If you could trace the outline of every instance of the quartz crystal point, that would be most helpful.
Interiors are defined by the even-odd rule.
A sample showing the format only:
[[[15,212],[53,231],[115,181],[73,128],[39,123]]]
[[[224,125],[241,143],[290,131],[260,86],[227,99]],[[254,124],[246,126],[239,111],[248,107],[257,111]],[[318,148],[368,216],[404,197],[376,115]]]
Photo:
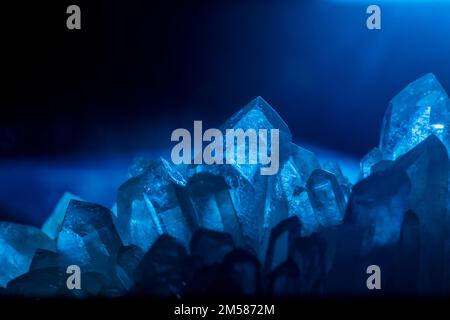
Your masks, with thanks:
[[[66,266],[73,264],[78,265],[84,272],[88,272],[104,273],[107,277],[114,273],[114,267],[117,254],[122,243],[112,221],[110,210],[99,205],[81,201],[71,200],[68,208],[59,234],[57,238],[57,247],[62,259]]]
[[[186,202],[183,189],[186,183],[183,177],[164,159],[160,158],[150,164],[143,174],[131,178],[119,187],[117,199],[117,213],[116,226],[125,245],[134,244],[146,251],[161,234],[170,234],[186,245],[190,239],[195,222],[187,209],[184,213],[182,207]]]
[[[273,108],[261,97],[257,97],[226,121],[221,128],[224,133],[228,129],[241,129],[245,131],[248,129],[256,130],[258,137],[258,152],[261,152],[261,145],[266,145],[268,154],[271,152],[270,133],[271,129],[279,129],[279,148],[280,162],[290,155],[292,135],[287,125]],[[260,165],[248,164],[234,164],[248,180],[252,181],[254,177],[260,175]],[[264,140],[259,131],[260,129],[267,130],[267,140]],[[237,153],[242,146],[234,144],[237,151]],[[245,150],[246,154],[248,154],[248,150]]]
[[[339,164],[335,161],[327,161],[322,165],[322,169],[332,173],[333,174],[334,174],[344,195],[345,199],[345,201],[347,201],[349,196],[350,196],[352,186],[347,177],[345,177],[343,173]]]
[[[380,144],[380,149],[385,159],[395,159],[410,150],[419,143],[425,139],[431,134],[435,134],[444,144],[447,148],[450,147],[449,122],[450,124],[450,101],[445,91],[434,75],[430,73],[422,77],[410,84],[396,96],[392,99],[387,110],[383,121]]]
[[[5,222],[0,222],[0,287],[5,287],[9,281],[27,272],[28,271],[34,255],[37,249],[44,249],[52,251],[56,251],[55,243],[39,229],[29,226]]]
[[[326,227],[332,226],[341,223],[343,219],[345,210],[345,199],[342,191],[334,174],[318,168],[317,170],[313,171],[307,182],[307,187],[311,193],[311,201],[318,221],[321,226]]]
[[[66,192],[59,201],[55,208],[53,212],[45,222],[42,227],[42,231],[47,234],[50,238],[55,239],[60,231],[69,203],[72,199],[81,201],[82,199],[68,192]]]

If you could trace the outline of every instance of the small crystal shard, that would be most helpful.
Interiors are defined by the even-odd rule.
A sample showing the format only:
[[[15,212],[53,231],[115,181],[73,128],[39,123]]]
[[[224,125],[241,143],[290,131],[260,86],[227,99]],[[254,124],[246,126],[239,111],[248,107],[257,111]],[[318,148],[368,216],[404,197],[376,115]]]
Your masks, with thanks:
[[[326,227],[332,226],[341,223],[344,215],[345,207],[345,199],[342,191],[334,174],[317,168],[310,176],[307,183],[307,187],[310,191],[312,204],[318,220],[321,226]]]

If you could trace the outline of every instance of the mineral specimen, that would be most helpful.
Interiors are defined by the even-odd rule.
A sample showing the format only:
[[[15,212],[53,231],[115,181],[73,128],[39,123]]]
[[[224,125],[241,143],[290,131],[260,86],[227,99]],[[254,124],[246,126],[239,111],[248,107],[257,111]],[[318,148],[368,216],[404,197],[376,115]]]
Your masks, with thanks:
[[[359,181],[352,185],[335,161],[320,163],[313,153],[293,143],[288,127],[272,107],[259,96],[225,122],[221,129],[278,129],[280,133],[280,161],[277,175],[260,175],[261,164],[217,164],[173,165],[162,158],[155,160],[137,159],[130,166],[127,180],[119,187],[116,204],[112,211],[99,205],[86,202],[68,193],[64,195],[41,229],[0,221],[0,295],[15,295],[37,297],[64,296],[82,298],[96,296],[144,295],[177,298],[212,295],[240,297],[354,294],[377,295],[366,287],[368,265],[378,265],[382,270],[382,293],[423,294],[445,294],[450,292],[450,252],[449,133],[450,103],[446,93],[433,75],[429,74],[410,84],[391,101],[383,122],[380,147],[373,149],[361,160]],[[68,265],[78,265],[82,271],[82,289],[69,290],[66,285]]]

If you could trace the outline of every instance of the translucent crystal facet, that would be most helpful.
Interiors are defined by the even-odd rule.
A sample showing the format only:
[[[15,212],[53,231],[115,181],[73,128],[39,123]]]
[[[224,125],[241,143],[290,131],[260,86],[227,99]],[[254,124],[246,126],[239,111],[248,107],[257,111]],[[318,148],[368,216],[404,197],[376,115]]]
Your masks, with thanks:
[[[373,148],[370,152],[365,155],[360,162],[360,179],[366,178],[368,176],[372,173],[372,168],[375,164],[379,163],[382,159],[382,155],[381,151],[377,148]]]
[[[411,83],[396,96],[391,101],[384,117],[381,135],[380,146],[384,158],[389,159],[395,159],[408,151],[425,139],[431,134],[435,134],[449,149],[450,145],[449,125],[450,121],[450,101],[445,91],[434,75],[430,73]]]
[[[114,267],[117,254],[122,243],[112,221],[110,210],[99,205],[83,201],[71,200],[68,208],[59,234],[57,238],[57,248],[62,258],[68,265],[75,264],[81,267],[84,271],[88,271],[102,273],[109,275]]]
[[[307,183],[307,187],[311,193],[311,200],[317,219],[321,226],[326,227],[332,226],[341,223],[344,216],[345,206],[345,201],[343,193],[334,174],[317,168],[310,176]]]
[[[53,212],[45,222],[42,227],[42,231],[47,234],[50,238],[55,239],[60,231],[62,223],[64,219],[66,211],[68,207],[69,203],[72,199],[77,200],[82,200],[82,199],[68,192],[66,192],[59,201],[55,208]]]
[[[186,183],[182,175],[165,160],[161,158],[158,160],[151,162],[145,170],[143,174],[133,177],[120,186],[117,199],[117,214],[116,225],[122,239],[125,244],[134,244],[147,251],[151,245],[161,234],[166,233],[175,237],[186,244],[189,242],[195,223],[192,217],[182,210],[182,205],[185,204],[183,196],[183,188]]]
[[[349,202],[348,209],[348,219],[360,226],[365,230],[365,234],[362,245],[363,251],[367,252],[374,247],[378,247],[396,243],[400,235],[401,225],[402,227],[404,213],[407,208],[410,185],[409,179],[405,172],[401,170],[389,170],[371,175],[354,186],[352,195]]]
[[[37,249],[44,249],[52,251],[56,251],[55,243],[46,235],[40,230],[34,227],[4,222],[0,222],[0,287],[6,287],[6,284],[11,280],[27,272],[28,271],[34,255]]]

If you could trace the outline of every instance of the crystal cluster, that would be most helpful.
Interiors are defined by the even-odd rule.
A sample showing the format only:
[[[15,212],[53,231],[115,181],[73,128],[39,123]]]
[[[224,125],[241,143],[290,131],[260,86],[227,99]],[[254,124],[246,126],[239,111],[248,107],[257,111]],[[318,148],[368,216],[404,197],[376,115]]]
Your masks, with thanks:
[[[449,183],[449,132],[450,102],[444,90],[431,73],[409,85],[392,100],[384,118],[380,146],[371,150],[361,161],[359,182],[352,186],[336,162],[320,163],[313,153],[293,143],[289,128],[274,110],[259,96],[227,121],[222,128],[280,129],[280,166],[277,175],[267,176],[259,175],[259,165],[174,165],[162,158],[152,161],[138,159],[129,167],[129,179],[118,188],[117,203],[112,210],[82,200],[71,194],[65,194],[41,229],[5,222],[0,224],[0,294],[39,297],[69,296],[74,297],[141,295],[179,298],[204,295],[267,296],[329,295],[340,294],[373,294],[366,288],[367,266],[374,264],[381,267],[383,293],[441,294],[450,292]],[[68,290],[66,267],[77,264],[82,271],[82,289]]]

